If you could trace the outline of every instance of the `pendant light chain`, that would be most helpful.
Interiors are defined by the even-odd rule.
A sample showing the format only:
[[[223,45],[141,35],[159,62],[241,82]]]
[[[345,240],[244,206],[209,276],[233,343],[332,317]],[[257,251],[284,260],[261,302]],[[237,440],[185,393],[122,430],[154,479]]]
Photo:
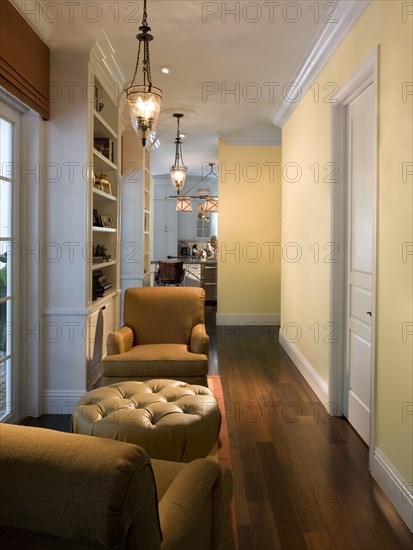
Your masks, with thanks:
[[[151,90],[152,86],[151,72],[150,61],[149,46],[149,42],[145,42],[145,57],[147,61],[146,67],[146,71],[145,72],[147,75],[149,87],[149,91]]]
[[[131,87],[134,85],[136,77],[138,70],[139,63],[140,57],[141,41],[139,41],[138,51],[137,56],[137,60],[134,73],[133,78],[131,82],[129,87]]]
[[[179,160],[181,160],[183,166],[186,166],[185,165],[182,154],[182,144],[180,136],[180,120],[178,117],[177,122],[177,129],[176,148],[175,163],[178,167],[179,165]]]

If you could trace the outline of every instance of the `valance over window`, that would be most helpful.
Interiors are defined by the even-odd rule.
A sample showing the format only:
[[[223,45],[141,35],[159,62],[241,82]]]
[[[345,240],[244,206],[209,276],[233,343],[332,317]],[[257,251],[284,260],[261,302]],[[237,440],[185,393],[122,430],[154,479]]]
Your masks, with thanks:
[[[20,14],[8,0],[1,0],[0,27],[0,85],[10,93],[36,111],[45,119],[49,119],[49,49]]]

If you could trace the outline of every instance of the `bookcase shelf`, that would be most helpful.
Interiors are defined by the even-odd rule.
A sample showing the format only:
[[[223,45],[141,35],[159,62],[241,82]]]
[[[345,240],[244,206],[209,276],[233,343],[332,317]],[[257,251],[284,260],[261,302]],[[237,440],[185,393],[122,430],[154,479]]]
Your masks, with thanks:
[[[70,337],[62,337],[52,341],[44,339],[44,358],[45,388],[50,396],[44,399],[50,403],[67,401],[98,383],[101,362],[107,351],[106,347],[107,335],[120,322],[120,202],[119,198],[120,186],[121,131],[120,104],[116,88],[117,76],[106,63],[101,46],[97,42],[90,51],[53,52],[50,58],[50,69],[53,81],[59,89],[65,90],[68,82],[74,82],[73,94],[62,94],[58,101],[52,102],[51,123],[47,128],[49,146],[44,159],[62,167],[59,178],[47,187],[48,208],[48,222],[45,226],[44,242],[60,243],[61,254],[56,261],[44,261],[44,270],[47,287],[44,303],[48,322],[51,326],[62,327],[70,326]],[[112,158],[108,158],[94,147],[97,138],[109,141]],[[110,285],[106,288],[108,294],[102,295],[105,286],[96,294],[93,283],[99,277],[98,270]],[[96,187],[97,178],[103,183],[101,188]],[[110,261],[97,263],[102,258]]]

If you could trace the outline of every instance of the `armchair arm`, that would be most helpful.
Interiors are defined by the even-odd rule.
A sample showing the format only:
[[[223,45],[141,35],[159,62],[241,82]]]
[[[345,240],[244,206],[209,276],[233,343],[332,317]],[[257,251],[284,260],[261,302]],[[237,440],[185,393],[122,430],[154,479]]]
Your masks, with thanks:
[[[170,463],[162,461],[153,461],[155,479],[159,476],[165,476],[174,478],[159,502],[159,511],[161,527],[163,535],[162,550],[179,550],[193,548],[200,550],[234,550],[234,542],[231,521],[231,510],[230,503],[232,498],[233,488],[231,471],[208,459],[197,459],[182,466],[177,473],[178,468],[173,465],[170,476],[161,470],[168,470]]]
[[[204,354],[208,356],[209,352],[209,337],[206,331],[205,324],[201,323],[196,325],[192,328],[190,340],[190,348],[193,353]]]
[[[107,355],[115,355],[127,352],[133,347],[134,339],[134,335],[132,329],[127,326],[123,326],[120,330],[109,333],[107,340]]]

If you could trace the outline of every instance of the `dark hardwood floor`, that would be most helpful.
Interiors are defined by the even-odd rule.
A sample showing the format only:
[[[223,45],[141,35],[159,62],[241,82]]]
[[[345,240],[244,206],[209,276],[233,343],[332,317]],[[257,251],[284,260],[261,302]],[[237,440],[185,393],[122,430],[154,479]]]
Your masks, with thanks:
[[[216,327],[215,320],[216,307],[208,305],[206,322],[211,341],[210,372],[221,376],[230,438],[239,550],[307,549],[368,550],[413,549],[413,536],[368,472],[368,449],[344,419],[329,416],[314,394],[278,343],[278,331],[273,327]],[[69,416],[46,415],[37,419],[27,419],[28,424],[70,431]]]

